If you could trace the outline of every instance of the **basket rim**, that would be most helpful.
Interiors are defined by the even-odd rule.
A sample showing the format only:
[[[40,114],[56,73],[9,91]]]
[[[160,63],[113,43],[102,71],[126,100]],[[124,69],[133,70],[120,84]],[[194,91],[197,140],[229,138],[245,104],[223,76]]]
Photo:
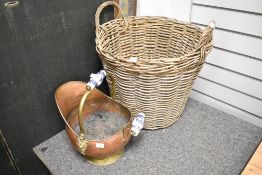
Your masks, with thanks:
[[[210,50],[213,46],[212,41],[213,41],[212,36],[210,41],[201,42],[201,37],[200,35],[199,41],[194,48],[190,51],[180,56],[176,57],[163,57],[156,59],[147,59],[139,58],[139,62],[143,64],[147,64],[147,66],[152,65],[152,69],[157,63],[159,66],[167,66],[172,64],[183,63],[190,61],[190,57],[201,54],[202,47],[206,50]],[[105,34],[107,32],[102,32],[106,26],[110,24],[111,23],[118,21],[123,21],[123,19],[113,19],[111,20],[106,22],[101,25],[100,24],[100,29],[96,35],[96,44],[97,52],[102,55],[106,58],[111,58],[111,61],[110,60],[106,60],[107,63],[111,62],[112,65],[116,66],[122,63],[126,64],[130,63],[130,66],[134,66],[138,64],[138,63],[135,64],[126,59],[119,57],[114,56],[111,52],[106,51],[101,45],[101,40],[99,39],[99,35],[103,33]],[[198,26],[197,25],[190,22],[186,22],[171,18],[160,16],[129,16],[124,18],[136,20],[137,19],[152,19],[156,20],[160,19],[161,20],[166,20],[170,22],[174,22],[196,30],[196,32],[200,32],[202,36],[204,32],[210,31],[212,32],[208,33],[212,35],[213,28],[208,25],[205,29],[202,29]],[[199,62],[200,65],[203,62]],[[112,63],[115,62],[116,64]]]
[[[197,25],[190,22],[187,22],[175,19],[176,18],[170,18],[162,16],[127,16],[126,19],[134,19],[132,18],[139,19],[147,18],[156,19],[160,19],[167,20],[171,22],[174,22],[179,23],[183,25],[189,26],[196,30],[197,31],[202,33],[205,30],[203,29],[202,29]],[[198,43],[196,47],[194,49],[183,55],[178,57],[173,57],[170,59],[178,59],[183,57],[187,55],[190,55],[202,46]],[[106,22],[101,25],[100,26],[101,29],[106,28],[104,27],[111,23],[115,21],[124,21],[121,19],[113,19]],[[97,42],[98,48],[104,50]],[[98,41],[97,36],[96,34],[96,41]],[[168,59],[168,57],[164,58],[167,59]],[[101,32],[102,31],[98,32],[101,33]]]

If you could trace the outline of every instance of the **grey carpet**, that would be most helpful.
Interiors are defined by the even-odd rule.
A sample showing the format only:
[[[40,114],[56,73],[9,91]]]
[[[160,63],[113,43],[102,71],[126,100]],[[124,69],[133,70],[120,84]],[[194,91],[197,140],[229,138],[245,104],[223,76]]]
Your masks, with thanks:
[[[124,155],[116,164],[103,167],[98,167],[90,164],[77,152],[72,147],[64,130],[33,149],[36,154],[49,169],[53,175],[106,175],[150,175],[174,174],[185,175],[236,175],[240,173],[255,150],[259,143],[262,137],[262,129],[223,112],[194,100],[190,99],[180,119],[173,125],[166,129],[151,131],[144,130],[138,137],[134,137],[127,147]],[[41,151],[41,147],[47,147],[46,151]]]

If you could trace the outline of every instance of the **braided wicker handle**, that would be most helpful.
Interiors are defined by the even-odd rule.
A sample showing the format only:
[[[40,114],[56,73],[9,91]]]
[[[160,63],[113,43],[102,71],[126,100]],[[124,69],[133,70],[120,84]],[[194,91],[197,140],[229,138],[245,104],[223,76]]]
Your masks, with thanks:
[[[98,34],[99,31],[101,27],[100,21],[100,17],[101,13],[105,7],[106,8],[108,6],[112,6],[116,7],[117,11],[118,9],[118,14],[116,18],[117,19],[123,19],[124,23],[125,23],[125,27],[129,26],[128,25],[126,18],[125,18],[121,8],[116,2],[112,1],[107,1],[105,2],[99,6],[96,12],[95,17],[96,33]]]
[[[215,23],[214,21],[210,21],[208,27],[207,27],[204,29],[200,38],[199,44],[200,54],[200,58],[197,65],[199,66],[200,65],[204,63],[206,57],[207,51],[206,53],[206,48],[211,47],[213,47],[212,40],[213,35],[213,31],[215,27]]]
[[[215,23],[214,21],[210,21],[208,27],[206,27],[203,31],[202,35],[201,35],[199,44],[203,46],[206,45],[206,44],[209,40],[211,36],[212,38],[212,34],[215,27]]]

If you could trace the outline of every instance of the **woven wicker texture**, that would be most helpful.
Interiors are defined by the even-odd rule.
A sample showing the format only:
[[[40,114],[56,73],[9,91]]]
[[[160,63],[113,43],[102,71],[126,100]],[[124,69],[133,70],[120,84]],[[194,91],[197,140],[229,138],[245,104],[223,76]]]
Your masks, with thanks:
[[[168,127],[176,121],[182,113],[184,108],[193,84],[199,73],[205,60],[207,54],[211,51],[212,47],[213,23],[203,30],[194,25],[163,17],[124,17],[118,4],[112,1],[108,1],[98,7],[95,18],[96,22],[96,48],[104,68],[109,75],[114,78],[116,86],[116,100],[128,107],[134,115],[141,111],[146,115],[144,128],[149,129],[156,129]],[[119,12],[117,18],[101,25],[99,20],[102,10],[108,6],[115,6]],[[106,77],[110,88],[112,90],[112,78]],[[137,58],[137,61],[132,61],[132,57]]]

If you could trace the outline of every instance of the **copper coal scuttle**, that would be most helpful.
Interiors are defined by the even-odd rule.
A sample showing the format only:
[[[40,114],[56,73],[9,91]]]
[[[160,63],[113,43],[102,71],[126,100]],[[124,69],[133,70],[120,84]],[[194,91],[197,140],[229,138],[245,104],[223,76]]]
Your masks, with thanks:
[[[97,89],[95,88],[101,84],[106,74],[103,70],[95,74],[91,74],[91,78],[88,83],[77,81],[68,82],[60,86],[55,93],[55,97],[58,108],[66,124],[66,131],[71,142],[76,150],[77,150],[86,157],[89,162],[96,165],[106,165],[111,164],[118,160],[122,156],[124,148],[129,141],[132,135],[136,136],[143,127],[144,119],[144,114],[140,113],[135,117],[133,118],[130,111],[126,107],[114,100],[115,92],[115,87],[113,84],[112,99]]]

